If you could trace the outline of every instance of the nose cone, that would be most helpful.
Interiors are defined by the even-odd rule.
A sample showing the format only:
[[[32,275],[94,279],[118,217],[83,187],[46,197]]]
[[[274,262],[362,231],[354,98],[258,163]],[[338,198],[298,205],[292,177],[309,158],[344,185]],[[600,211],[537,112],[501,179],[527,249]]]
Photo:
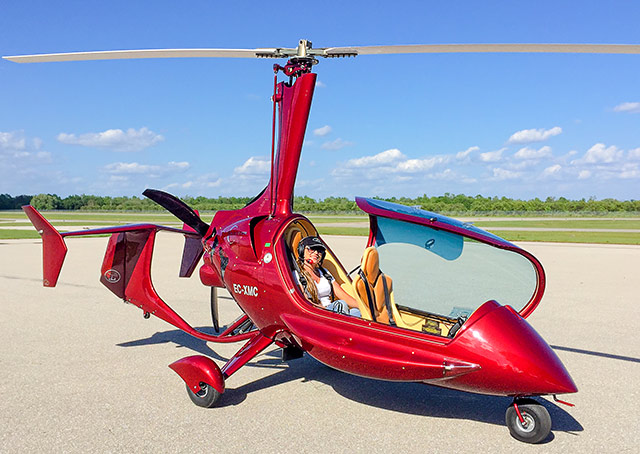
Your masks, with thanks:
[[[566,369],[556,354],[535,330],[518,314],[508,306],[500,306],[494,302],[488,302],[485,310],[478,310],[479,318],[471,317],[450,346],[456,353],[457,357],[480,365],[482,370],[454,379],[457,388],[471,391],[513,396],[528,395],[560,394],[577,392],[577,388]]]

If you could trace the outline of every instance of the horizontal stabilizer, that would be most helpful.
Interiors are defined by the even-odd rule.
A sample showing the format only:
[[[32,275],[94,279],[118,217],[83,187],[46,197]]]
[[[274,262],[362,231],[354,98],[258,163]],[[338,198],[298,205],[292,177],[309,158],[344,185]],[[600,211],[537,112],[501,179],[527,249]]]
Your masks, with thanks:
[[[34,207],[29,205],[22,208],[42,238],[43,244],[43,285],[46,287],[55,287],[67,252],[67,248],[61,235]]]

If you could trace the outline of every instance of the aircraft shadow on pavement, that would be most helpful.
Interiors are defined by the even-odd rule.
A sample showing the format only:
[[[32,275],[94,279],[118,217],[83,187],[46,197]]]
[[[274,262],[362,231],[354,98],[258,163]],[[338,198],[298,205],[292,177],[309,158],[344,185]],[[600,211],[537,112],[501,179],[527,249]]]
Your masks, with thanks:
[[[326,366],[307,355],[300,359],[289,362],[284,370],[277,350],[264,355],[273,357],[251,362],[246,366],[278,368],[278,372],[236,388],[228,388],[217,406],[238,405],[253,392],[291,381],[300,380],[304,383],[311,382],[319,382],[331,387],[335,392],[348,399],[369,406],[409,414],[442,418],[465,419],[505,426],[505,410],[512,402],[512,398],[475,394],[416,383],[404,383],[375,380],[347,374]],[[552,419],[552,431],[579,432],[584,429],[579,422],[563,409],[548,400],[538,399],[547,409]],[[546,441],[554,439],[552,433]]]
[[[401,383],[376,380],[355,376],[332,369],[306,355],[299,359],[283,363],[280,356],[280,349],[274,349],[249,362],[245,367],[270,369],[276,372],[235,388],[228,387],[216,406],[221,407],[237,405],[243,402],[251,393],[293,381],[302,381],[302,383],[323,383],[345,398],[369,406],[402,413],[442,418],[465,419],[504,426],[505,410],[512,403],[512,398],[475,394],[416,383]],[[223,362],[228,361],[209,347],[207,342],[193,337],[179,330],[172,330],[164,332],[158,332],[148,338],[117,344],[123,347],[145,346],[170,342]],[[567,412],[552,402],[540,398],[538,399],[547,409],[552,419],[552,431],[579,432],[583,430],[582,425]],[[197,330],[213,334],[213,327],[202,327]],[[553,438],[553,432],[545,441],[549,443]]]
[[[206,341],[194,337],[180,330],[170,330],[172,331],[158,332],[154,333],[151,337],[117,344],[117,346],[124,347],[133,347],[172,343],[176,344],[176,348],[187,348],[196,352],[220,361],[226,362],[229,359],[220,355],[210,348]],[[213,327],[200,327],[195,329],[208,334],[216,335]],[[221,327],[220,329],[221,333],[226,327]]]
[[[640,358],[626,356],[594,351],[581,349],[570,347],[566,347],[554,345],[550,345],[553,349],[558,350],[581,354],[588,355],[605,358],[618,360],[631,362],[640,363]]]

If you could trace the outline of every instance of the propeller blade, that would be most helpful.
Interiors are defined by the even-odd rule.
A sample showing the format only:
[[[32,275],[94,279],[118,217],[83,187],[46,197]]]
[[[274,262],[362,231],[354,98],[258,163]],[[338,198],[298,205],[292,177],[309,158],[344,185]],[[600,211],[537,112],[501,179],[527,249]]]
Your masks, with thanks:
[[[640,45],[616,44],[429,44],[425,45],[395,45],[340,47],[322,49],[327,57],[350,55],[401,54],[414,53],[582,53],[605,54],[640,54]]]
[[[219,314],[218,309],[217,288],[215,287],[211,287],[211,310],[213,326],[216,333],[219,333]]]
[[[210,226],[202,220],[195,211],[178,198],[172,195],[162,191],[153,189],[147,189],[142,193],[147,197],[163,207],[173,214],[179,219],[192,228],[204,238]]]
[[[297,49],[266,48],[262,49],[217,49],[198,48],[194,49],[148,49],[80,52],[8,56],[2,58],[19,63],[52,62],[97,60],[127,59],[162,58],[210,58],[214,57],[231,58],[287,58],[296,55]]]

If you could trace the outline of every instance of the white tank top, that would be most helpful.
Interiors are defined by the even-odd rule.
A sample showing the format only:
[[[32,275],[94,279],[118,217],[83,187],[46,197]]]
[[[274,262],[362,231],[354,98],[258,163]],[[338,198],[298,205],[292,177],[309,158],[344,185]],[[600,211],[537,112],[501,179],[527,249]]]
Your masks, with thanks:
[[[316,285],[319,299],[324,308],[331,304],[331,297],[332,285],[330,281],[323,275],[319,282],[311,281]],[[300,284],[300,277],[297,271],[294,271],[294,275],[298,284]],[[325,270],[328,276],[333,280],[333,276],[329,272]]]
[[[322,305],[326,307],[331,304],[331,284],[326,277],[322,276],[319,282],[316,282],[317,291],[318,293],[318,297]]]

